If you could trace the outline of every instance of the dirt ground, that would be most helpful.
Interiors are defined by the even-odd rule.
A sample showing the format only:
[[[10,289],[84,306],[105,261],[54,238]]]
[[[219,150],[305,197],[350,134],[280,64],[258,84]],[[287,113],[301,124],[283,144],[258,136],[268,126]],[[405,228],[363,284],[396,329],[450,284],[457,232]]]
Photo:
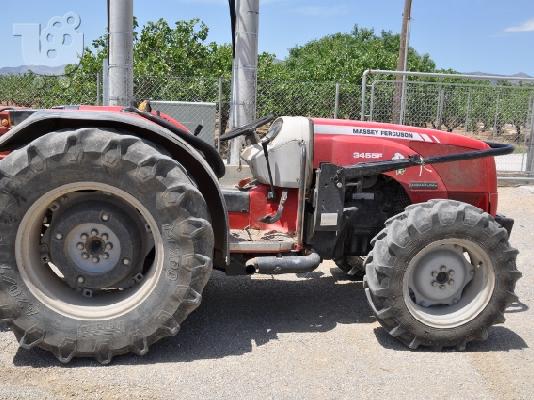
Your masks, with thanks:
[[[145,357],[125,356],[114,359],[111,365],[103,367],[91,360],[76,360],[66,366],[59,364],[54,357],[42,351],[21,351],[10,332],[0,329],[0,399],[47,399],[80,397],[86,399],[228,398],[319,399],[389,398],[472,399],[532,399],[534,391],[534,319],[534,311],[528,307],[534,303],[534,194],[519,188],[502,188],[499,211],[517,220],[510,242],[520,250],[518,265],[524,276],[518,283],[517,292],[521,301],[508,310],[505,324],[493,327],[486,342],[470,344],[465,352],[408,351],[388,335],[371,316],[360,282],[348,280],[330,263],[325,263],[314,273],[278,277],[260,276],[231,278],[216,272],[207,286],[203,304],[184,324],[179,335],[156,344]]]

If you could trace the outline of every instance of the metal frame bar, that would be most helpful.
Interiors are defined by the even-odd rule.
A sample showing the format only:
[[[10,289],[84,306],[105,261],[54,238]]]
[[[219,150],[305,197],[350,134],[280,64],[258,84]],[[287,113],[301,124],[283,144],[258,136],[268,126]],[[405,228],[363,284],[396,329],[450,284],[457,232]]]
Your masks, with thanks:
[[[300,178],[298,194],[297,226],[297,242],[299,246],[303,246],[304,228],[304,216],[306,196],[307,169],[306,167],[307,163],[307,158],[306,143],[301,141],[300,174]]]

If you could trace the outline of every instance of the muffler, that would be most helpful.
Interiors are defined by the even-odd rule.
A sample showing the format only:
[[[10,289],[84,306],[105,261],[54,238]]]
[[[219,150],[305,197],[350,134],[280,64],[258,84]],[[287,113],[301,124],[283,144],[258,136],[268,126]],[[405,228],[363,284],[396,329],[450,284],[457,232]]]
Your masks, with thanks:
[[[256,257],[247,261],[246,266],[249,267],[253,267],[257,273],[264,274],[270,274],[301,273],[310,272],[316,269],[322,261],[320,256],[316,253],[312,253],[305,256],[270,256]]]

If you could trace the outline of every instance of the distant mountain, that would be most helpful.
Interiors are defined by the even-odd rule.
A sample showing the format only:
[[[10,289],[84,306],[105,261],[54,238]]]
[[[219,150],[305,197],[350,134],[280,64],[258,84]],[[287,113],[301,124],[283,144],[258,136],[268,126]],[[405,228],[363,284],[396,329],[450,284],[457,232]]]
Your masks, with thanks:
[[[54,67],[45,66],[41,65],[22,65],[15,67],[4,67],[0,68],[0,75],[18,75],[27,73],[31,71],[32,72],[39,75],[62,75],[65,69],[65,65],[58,66]]]
[[[520,78],[533,78],[533,76],[531,76],[523,72],[521,72],[510,75],[496,74],[483,72],[477,71],[475,72],[469,72],[465,74],[467,74],[487,76],[508,76]]]

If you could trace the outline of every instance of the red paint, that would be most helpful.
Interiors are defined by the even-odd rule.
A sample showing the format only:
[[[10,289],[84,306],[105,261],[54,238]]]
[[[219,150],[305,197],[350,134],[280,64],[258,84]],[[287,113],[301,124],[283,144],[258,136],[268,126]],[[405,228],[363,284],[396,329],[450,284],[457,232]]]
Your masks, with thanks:
[[[327,132],[315,134],[313,167],[318,168],[321,163],[328,162],[341,166],[352,165],[358,163],[392,159],[401,155],[405,158],[418,153],[424,157],[487,148],[485,143],[463,136],[437,130],[389,124],[357,121],[324,119],[312,119],[315,125],[338,127],[396,130],[425,136],[425,141],[406,140],[393,137],[362,136],[347,134],[331,134]],[[411,167],[402,172],[394,171],[387,174],[400,183],[408,194],[413,204],[437,198],[449,198],[470,203],[495,215],[498,201],[495,162],[491,157],[486,159],[453,162],[434,166]],[[268,201],[266,196],[270,188],[266,185],[258,185],[250,189],[250,212],[229,212],[230,229],[257,229],[265,232],[274,231],[287,233],[296,236],[297,231],[298,197],[298,190],[276,188],[276,201]],[[258,221],[263,217],[276,213],[282,190],[288,190],[288,196],[281,219],[277,223],[268,225]],[[95,112],[122,112],[123,106],[97,106],[81,105],[78,111]],[[410,188],[410,184],[423,182],[437,184],[436,190],[423,190]],[[161,112],[160,116],[181,129],[188,130],[183,124]],[[371,158],[359,156],[355,158],[354,153],[363,154],[370,154]],[[134,113],[127,113],[133,118],[144,118]],[[0,128],[0,135],[8,130]]]
[[[287,233],[291,235],[296,234],[297,228],[298,194],[298,189],[289,189],[275,188],[277,198],[273,201],[267,201],[268,186],[260,184],[249,190],[250,202],[250,212],[246,213],[234,212],[229,212],[229,221],[231,229],[242,229],[249,228],[261,230],[266,232],[271,231],[275,231]],[[276,224],[265,224],[259,221],[263,217],[276,213],[283,189],[288,191],[288,196],[281,219]]]
[[[87,111],[110,112],[121,112],[125,108],[121,106],[102,106],[84,105],[80,105],[77,111]],[[171,123],[177,127],[186,131],[189,132],[189,129],[182,124],[178,121],[168,115],[164,113],[157,113],[153,111],[150,114],[157,115]],[[127,113],[131,116],[137,118],[142,118],[144,119],[141,115],[133,113]],[[68,109],[64,111],[69,111]]]
[[[315,125],[338,127],[395,130],[426,136],[432,142],[400,139],[392,137],[362,136],[346,134],[335,134],[325,133],[315,134],[313,168],[318,168],[322,162],[329,162],[342,166],[382,160],[390,160],[397,154],[407,157],[418,153],[424,157],[470,151],[488,148],[488,145],[483,142],[464,136],[437,130],[382,123],[326,119],[312,119]],[[394,172],[386,173],[402,185],[413,203],[423,202],[431,199],[446,198],[467,202],[492,214],[496,213],[498,197],[496,184],[497,180],[494,158],[484,158],[476,160],[459,161],[422,167],[411,167],[401,174]],[[438,185],[437,190],[410,190],[410,183],[433,182]],[[353,153],[377,153],[382,155],[376,159],[355,158]]]

